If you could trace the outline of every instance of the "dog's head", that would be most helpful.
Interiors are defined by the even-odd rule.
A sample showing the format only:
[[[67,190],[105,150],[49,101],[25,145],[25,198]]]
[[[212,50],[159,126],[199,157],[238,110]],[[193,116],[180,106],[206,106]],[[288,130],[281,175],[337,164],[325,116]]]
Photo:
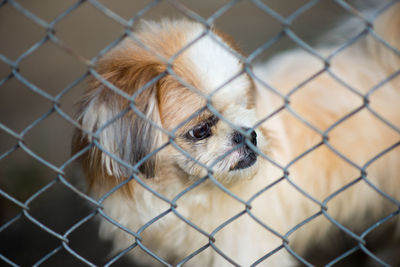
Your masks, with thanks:
[[[200,24],[187,21],[164,21],[160,23],[146,22],[134,35],[134,40],[126,40],[101,59],[98,63],[95,76],[85,97],[82,102],[78,117],[82,127],[75,135],[73,147],[75,152],[87,149],[82,161],[88,178],[92,185],[101,179],[129,177],[135,172],[146,178],[156,177],[162,179],[174,176],[191,179],[201,178],[211,172],[220,182],[231,181],[239,177],[251,177],[257,169],[257,155],[255,151],[262,137],[252,127],[256,121],[254,107],[254,84],[244,69],[243,63],[237,57],[240,53],[229,38],[213,29],[209,31]]]

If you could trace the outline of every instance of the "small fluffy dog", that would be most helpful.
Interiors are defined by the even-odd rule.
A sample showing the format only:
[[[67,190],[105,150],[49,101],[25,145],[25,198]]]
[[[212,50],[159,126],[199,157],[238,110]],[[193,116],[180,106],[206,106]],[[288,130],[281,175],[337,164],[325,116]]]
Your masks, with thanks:
[[[312,244],[333,244],[331,232],[340,231],[362,244],[368,237],[366,229],[381,219],[399,210],[400,192],[400,149],[399,145],[400,105],[400,59],[398,52],[400,41],[400,5],[396,4],[380,15],[374,22],[374,33],[395,48],[389,48],[381,43],[371,33],[324,61],[304,51],[296,50],[280,55],[251,71],[239,60],[240,50],[228,36],[214,29],[207,29],[201,24],[185,20],[165,20],[160,23],[145,22],[134,35],[137,40],[127,40],[104,56],[98,63],[97,72],[82,102],[78,117],[82,127],[76,134],[73,143],[74,153],[82,152],[81,160],[91,192],[99,198],[116,186],[120,187],[104,199],[104,211],[111,219],[102,219],[100,230],[102,237],[113,240],[116,252],[137,244],[129,253],[136,261],[149,266],[184,263],[188,266],[248,266],[255,263],[265,266],[291,266],[300,262],[294,255],[303,255]],[[138,234],[138,238],[114,225],[115,222]],[[327,47],[317,52],[326,58],[332,51]],[[400,221],[395,213],[390,221]]]

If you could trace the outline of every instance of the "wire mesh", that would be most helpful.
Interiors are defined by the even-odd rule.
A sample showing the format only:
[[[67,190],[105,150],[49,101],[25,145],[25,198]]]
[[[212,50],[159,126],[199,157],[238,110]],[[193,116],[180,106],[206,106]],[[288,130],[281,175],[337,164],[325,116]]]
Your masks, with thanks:
[[[218,254],[233,266],[240,266],[237,262],[217,246],[218,233],[235,221],[247,215],[267,232],[281,239],[281,244],[255,261],[252,266],[261,265],[270,257],[281,251],[286,251],[294,257],[299,265],[314,266],[311,262],[291,247],[290,238],[297,231],[317,218],[323,217],[330,221],[333,226],[353,240],[356,244],[330,260],[325,266],[340,264],[346,257],[361,251],[377,265],[388,266],[388,264],[367,247],[367,237],[369,233],[393,218],[398,218],[400,210],[400,201],[382,190],[368,179],[367,169],[370,165],[399,146],[400,140],[361,165],[342,154],[329,140],[330,134],[338,127],[360,112],[368,110],[379,120],[398,134],[400,130],[394,123],[386,119],[370,105],[370,96],[385,84],[398,77],[400,69],[385,78],[366,93],[361,93],[330,69],[331,62],[344,50],[368,35],[373,37],[388,49],[392,50],[395,56],[400,56],[400,52],[374,32],[374,22],[376,17],[392,7],[398,1],[390,1],[373,11],[373,15],[368,17],[348,3],[340,0],[334,1],[335,5],[359,19],[365,27],[328,55],[323,55],[300,37],[293,28],[293,24],[296,19],[323,1],[315,0],[307,1],[288,16],[281,15],[266,3],[259,0],[247,0],[281,25],[280,31],[246,56],[241,55],[214,38],[225,49],[244,63],[243,71],[236,74],[210,94],[206,95],[180,77],[173,68],[175,59],[204,36],[208,35],[214,23],[242,0],[228,1],[207,17],[202,17],[182,2],[173,0],[166,1],[158,0],[147,3],[127,20],[98,0],[81,0],[74,3],[49,22],[37,15],[19,1],[11,0],[2,0],[0,4],[0,9],[7,7],[19,13],[44,31],[42,38],[13,59],[4,54],[0,54],[0,62],[10,69],[0,79],[0,87],[16,80],[36,95],[46,100],[52,107],[21,130],[16,130],[0,121],[0,128],[3,133],[14,140],[0,156],[0,161],[4,161],[17,151],[22,151],[53,172],[55,177],[23,201],[4,190],[0,189],[1,196],[6,200],[7,205],[17,205],[19,210],[18,214],[2,222],[0,233],[5,233],[19,221],[26,219],[29,223],[38,227],[57,240],[55,245],[47,254],[39,256],[32,266],[45,265],[59,253],[64,252],[87,266],[96,266],[93,262],[80,254],[71,245],[70,236],[98,215],[131,236],[134,241],[131,245],[116,253],[102,265],[109,266],[115,264],[125,255],[136,250],[143,251],[165,266],[172,266],[168,260],[158,255],[143,243],[142,232],[151,230],[151,226],[169,216],[173,215],[209,241],[179,261],[176,265],[181,266],[202,254],[205,250],[211,250]],[[131,96],[104,78],[96,68],[98,61],[126,38],[130,38],[144,49],[150,50],[135,34],[135,27],[143,16],[162,2],[167,2],[188,18],[204,25],[204,33],[181,49],[171,58],[161,59],[167,66],[165,71],[153,79]],[[91,76],[116,94],[129,101],[129,106],[92,133],[87,133],[94,140],[61,164],[55,164],[40,155],[25,144],[26,136],[45,120],[55,114],[77,129],[82,129],[80,124],[74,117],[63,110],[62,101],[71,90]],[[225,118],[212,104],[212,98],[227,84],[242,74],[248,75],[282,100],[283,105],[261,120],[249,130],[243,130]],[[326,73],[362,100],[362,104],[329,126],[325,131],[315,126],[295,110],[291,105],[292,97],[320,75]],[[288,38],[299,47],[317,59],[323,64],[322,68],[285,94],[262,81],[252,70],[251,66],[258,57],[272,46],[279,42],[282,38]],[[152,122],[135,104],[138,94],[167,75],[171,75],[181,84],[206,100],[206,106],[196,111],[188,118],[169,131]],[[219,157],[211,165],[205,165],[179,146],[176,140],[177,131],[186,123],[201,113],[205,108],[222,121],[246,137],[246,141]],[[251,132],[260,125],[286,110],[304,125],[321,137],[321,141],[294,158],[287,165],[282,165],[260,151],[250,140]],[[215,177],[212,168],[222,159],[239,147],[245,145],[258,152],[259,156],[268,161],[281,171],[282,175],[273,182],[260,189],[247,200],[235,194]],[[321,147],[326,147],[358,171],[359,176],[326,197],[322,201],[310,194],[290,176],[290,167]],[[152,151],[133,166],[107,150],[98,139],[104,130],[131,111],[168,136],[168,142]],[[82,5],[89,5],[117,24],[124,32],[102,49],[98,54],[89,58],[82,55],[58,36],[57,26],[78,11]],[[207,174],[170,199],[156,191],[139,176],[141,166],[167,146],[172,146],[184,156],[207,170]],[[328,206],[334,198],[350,188],[363,182],[397,207],[395,211],[381,218],[361,232],[354,232],[330,215]],[[279,184],[286,181],[298,192],[318,206],[319,210],[292,227],[285,233],[280,233],[258,218],[252,210],[253,203],[261,195],[267,193]],[[29,80],[21,70],[24,60],[49,43],[66,53],[70,57],[84,65],[87,69],[55,95],[50,94]],[[131,171],[131,176],[108,191],[99,199],[94,199],[77,185],[69,180],[66,171],[74,162],[94,147]],[[242,209],[210,232],[203,229],[186,217],[178,208],[178,201],[201,185],[210,182],[241,205]],[[103,202],[133,180],[166,204],[167,208],[136,230],[125,226],[103,210]],[[53,229],[31,214],[31,204],[56,185],[61,185],[71,191],[93,207],[92,211],[61,232]],[[3,263],[12,266],[19,266],[18,260],[1,253],[0,258]],[[1,240],[5,244],[9,241]]]

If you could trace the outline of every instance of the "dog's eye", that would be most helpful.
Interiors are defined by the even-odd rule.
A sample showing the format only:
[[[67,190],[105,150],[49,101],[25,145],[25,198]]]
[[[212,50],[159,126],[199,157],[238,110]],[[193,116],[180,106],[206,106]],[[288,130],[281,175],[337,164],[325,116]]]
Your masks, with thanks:
[[[209,123],[203,123],[196,126],[187,133],[188,138],[196,140],[201,140],[211,136],[211,128]]]

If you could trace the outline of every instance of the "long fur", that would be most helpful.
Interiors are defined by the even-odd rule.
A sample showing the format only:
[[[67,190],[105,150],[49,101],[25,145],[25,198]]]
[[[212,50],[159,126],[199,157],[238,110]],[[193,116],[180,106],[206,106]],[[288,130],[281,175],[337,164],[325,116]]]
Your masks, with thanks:
[[[126,179],[132,180],[104,201],[104,212],[120,224],[141,234],[139,240],[104,219],[101,223],[100,233],[104,238],[113,240],[117,252],[138,242],[170,264],[176,264],[196,251],[200,253],[187,261],[187,266],[248,266],[272,251],[277,250],[261,262],[261,266],[293,266],[297,261],[282,245],[288,246],[299,255],[304,255],[308,247],[317,243],[332,243],[329,233],[339,229],[333,221],[358,234],[381,218],[399,209],[400,187],[400,147],[392,145],[399,143],[399,133],[378,117],[400,128],[400,76],[392,75],[400,69],[400,4],[396,4],[377,18],[373,30],[397,50],[397,54],[369,34],[333,57],[327,71],[319,73],[326,66],[305,51],[298,50],[287,52],[254,69],[255,81],[243,72],[243,67],[235,55],[241,53],[231,39],[216,30],[200,38],[206,31],[200,24],[187,21],[146,22],[135,34],[142,44],[128,40],[100,61],[96,71],[115,87],[109,88],[105,82],[94,79],[82,102],[78,118],[83,128],[76,133],[73,141],[74,153],[88,147],[90,151],[80,158],[93,196],[100,196]],[[273,115],[256,129],[259,155],[255,166],[234,172],[227,171],[227,166],[242,156],[227,141],[235,130],[219,116],[210,138],[198,143],[189,142],[185,137],[191,128],[215,114],[207,108],[207,101],[202,95],[210,95],[212,104],[225,119],[239,127],[252,127],[261,118]],[[207,175],[208,171],[194,160],[213,167],[212,176],[176,199],[176,206],[154,194],[152,190],[170,200]],[[161,264],[141,248],[136,247],[129,253],[136,261],[153,266]],[[290,95],[288,108],[276,113],[286,102],[269,88],[275,88],[285,95],[300,84],[300,88]],[[251,209],[225,192],[224,188],[251,205]],[[329,55],[333,50],[326,46],[318,51],[322,55]],[[352,90],[364,95],[379,84],[378,89],[364,98]],[[381,195],[380,190],[398,201],[394,203]],[[311,218],[308,222],[292,233],[292,228]],[[130,96],[135,95],[134,99],[125,99],[118,90]],[[270,186],[268,190],[253,198],[257,193]],[[217,160],[224,152],[227,159]],[[172,68],[167,61],[173,56]],[[149,153],[155,154],[144,160]],[[152,224],[142,228],[153,219]],[[334,193],[345,187],[341,193]]]

